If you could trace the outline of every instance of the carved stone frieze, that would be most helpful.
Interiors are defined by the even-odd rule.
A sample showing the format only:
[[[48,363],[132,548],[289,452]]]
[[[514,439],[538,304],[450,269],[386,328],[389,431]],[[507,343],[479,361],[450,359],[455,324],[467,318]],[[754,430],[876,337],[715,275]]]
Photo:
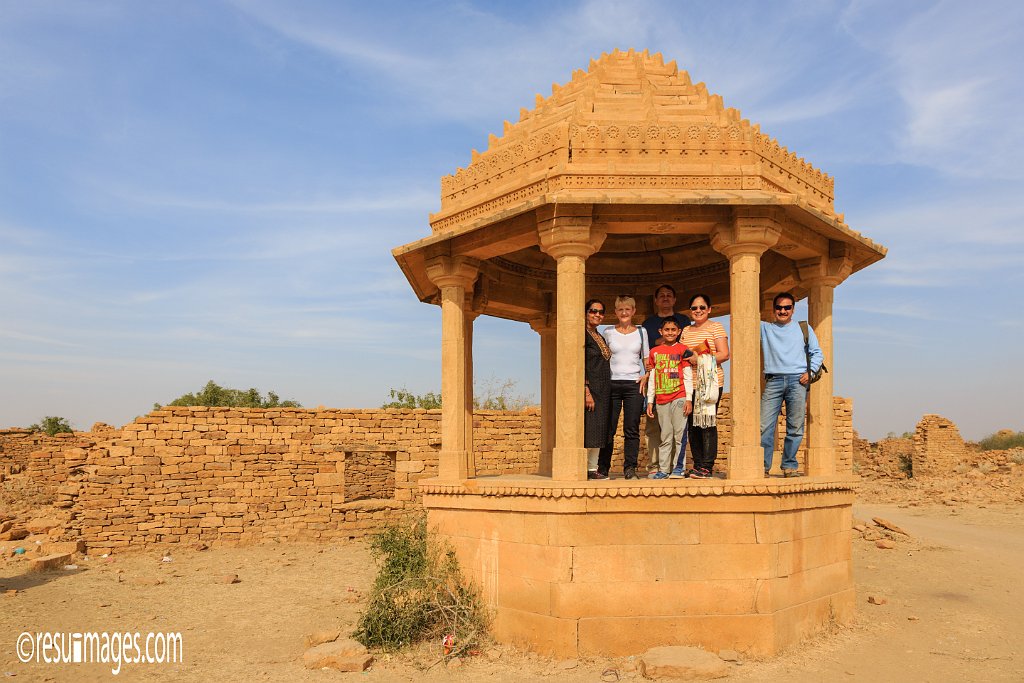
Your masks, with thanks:
[[[538,97],[535,109],[521,111],[518,123],[506,122],[501,136],[490,135],[486,151],[473,151],[469,165],[441,178],[442,210],[431,220],[434,231],[443,231],[473,218],[464,212],[491,214],[516,191],[529,186],[533,192],[541,179],[557,179],[560,188],[641,187],[688,187],[672,183],[672,176],[708,177],[690,186],[699,189],[752,189],[740,179],[762,177],[776,187],[763,189],[792,193],[828,213],[833,211],[834,183],[832,177],[816,168],[723,104],[720,96],[709,93],[703,83],[693,84],[687,72],[678,70],[674,62],[665,64],[660,54],[613,51],[592,62],[587,71],[577,70],[569,83],[553,86],[550,97]],[[644,168],[652,163],[686,166],[686,174]],[[608,173],[607,179],[595,180],[590,170]]]
[[[809,493],[856,490],[858,480],[851,478],[837,478],[821,479],[803,478],[799,481],[789,482],[784,480],[756,482],[744,481],[731,482],[727,480],[710,483],[686,480],[666,482],[641,481],[637,483],[611,482],[562,482],[506,481],[477,478],[469,485],[448,482],[438,483],[428,480],[421,480],[420,489],[423,494],[439,496],[469,496],[492,497],[515,496],[546,498],[621,498],[678,497],[699,497],[758,494],[763,495]]]

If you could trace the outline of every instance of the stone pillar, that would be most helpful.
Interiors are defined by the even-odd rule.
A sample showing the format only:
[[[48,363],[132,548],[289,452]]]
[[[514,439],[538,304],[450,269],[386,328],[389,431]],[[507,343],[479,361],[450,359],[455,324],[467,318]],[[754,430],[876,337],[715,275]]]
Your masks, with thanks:
[[[540,336],[541,435],[540,454],[538,474],[551,477],[552,473],[552,462],[556,425],[556,411],[555,402],[557,369],[556,371],[557,342],[556,327],[552,320],[554,316],[545,316],[531,320],[531,326]]]
[[[834,256],[812,259],[799,264],[802,283],[809,288],[808,307],[808,321],[817,338],[830,372],[824,374],[818,382],[812,385],[810,390],[806,429],[807,447],[807,474],[811,476],[833,476],[836,472],[836,454],[834,444],[834,416],[833,401],[834,383],[832,371],[835,367],[832,318],[834,289],[852,271],[852,262],[847,254],[845,245],[834,243],[829,251],[836,252]]]
[[[467,369],[465,295],[477,276],[478,262],[465,257],[439,256],[428,261],[426,265],[427,275],[440,290],[442,311],[442,397],[441,446],[438,475],[440,479],[463,480],[469,475],[469,460],[467,450],[467,413],[470,417],[469,424],[471,430],[472,403],[467,404],[467,396],[472,390],[467,394]]]
[[[554,446],[552,454],[552,479],[576,482],[586,480],[586,453],[583,443],[584,402],[583,393],[584,386],[585,282],[585,260],[599,249],[604,240],[605,234],[592,228],[591,206],[587,205],[549,205],[537,210],[540,248],[555,259],[557,265],[556,320],[556,365],[555,409],[557,414]]]
[[[479,313],[466,308],[464,313],[465,365],[465,394],[464,409],[465,415],[464,419],[465,425],[465,448],[467,456],[467,475],[470,479],[476,476],[476,465],[473,433],[474,429],[474,384],[473,361],[473,324]],[[467,296],[467,300],[472,297]],[[467,301],[467,305],[471,302]]]
[[[760,445],[760,406],[761,362],[760,330],[761,300],[759,279],[761,254],[777,242],[782,229],[776,210],[737,209],[730,223],[717,225],[710,234],[712,247],[727,257],[730,263],[730,307],[731,389],[733,426],[728,475],[731,479],[763,479],[763,450]]]

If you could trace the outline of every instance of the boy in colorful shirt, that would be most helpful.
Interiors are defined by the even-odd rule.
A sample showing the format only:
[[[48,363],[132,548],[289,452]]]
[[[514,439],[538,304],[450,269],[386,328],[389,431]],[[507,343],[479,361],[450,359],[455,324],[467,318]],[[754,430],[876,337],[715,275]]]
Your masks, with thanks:
[[[663,343],[650,350],[650,358],[653,368],[647,383],[648,404],[647,416],[653,418],[656,404],[658,421],[661,426],[661,441],[659,452],[658,472],[648,475],[653,479],[665,479],[670,477],[675,449],[685,434],[692,405],[690,398],[693,392],[692,367],[687,359],[694,353],[678,340],[682,330],[674,319],[668,318],[661,324],[660,331]]]

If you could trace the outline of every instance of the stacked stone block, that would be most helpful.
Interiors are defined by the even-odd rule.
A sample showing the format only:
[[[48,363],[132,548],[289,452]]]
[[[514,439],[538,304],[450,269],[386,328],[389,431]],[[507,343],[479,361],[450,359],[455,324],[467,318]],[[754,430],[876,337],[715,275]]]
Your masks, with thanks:
[[[418,481],[437,474],[440,441],[440,410],[257,409],[170,407],[155,411],[122,428],[60,438],[26,458],[33,476],[53,486],[57,506],[72,511],[70,534],[77,534],[92,547],[105,548],[134,544],[193,542],[245,543],[274,539],[331,539],[361,537],[408,508],[419,508]],[[535,472],[539,463],[540,413],[534,409],[519,412],[479,411],[474,415],[475,462],[478,476]],[[731,439],[729,395],[723,398],[719,428],[723,468]],[[849,429],[849,401],[837,399],[837,434]],[[621,469],[621,429],[615,449],[616,466]]]
[[[966,446],[955,424],[949,420],[938,415],[930,414],[924,416],[917,426],[914,435],[913,472],[915,477],[922,476],[945,476],[951,473],[957,465],[963,463],[966,453]]]
[[[66,480],[67,470],[63,461],[65,451],[77,447],[89,446],[95,442],[94,434],[86,433],[62,433],[51,436],[44,432],[30,431],[26,429],[13,428],[0,430],[0,473],[7,475],[18,472],[25,471],[33,480],[45,486],[55,487]]]

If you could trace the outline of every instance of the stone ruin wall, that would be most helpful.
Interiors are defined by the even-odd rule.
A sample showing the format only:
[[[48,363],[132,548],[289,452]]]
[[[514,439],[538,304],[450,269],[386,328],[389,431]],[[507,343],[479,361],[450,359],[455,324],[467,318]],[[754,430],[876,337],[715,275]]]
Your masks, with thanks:
[[[955,424],[949,420],[938,415],[930,414],[924,416],[917,426],[913,438],[914,451],[913,462],[913,472],[915,476],[948,476],[956,467],[964,462],[966,447]]]
[[[909,478],[914,455],[914,443],[912,439],[898,438],[886,438],[875,443],[871,443],[864,439],[857,438],[854,450],[854,460],[857,466],[856,471],[862,477],[874,479],[879,478]]]
[[[63,433],[52,436],[42,432],[35,432],[24,429],[13,428],[0,430],[0,482],[6,477],[25,471],[31,479],[45,485],[53,486],[61,482],[56,477],[66,476],[66,470],[62,463],[64,450],[90,442],[89,433]],[[50,453],[48,457],[32,457],[36,453]]]
[[[419,508],[417,481],[436,475],[440,440],[440,411],[383,409],[369,410],[245,409],[168,407],[151,413],[118,430],[80,433],[34,442],[40,448],[26,455],[17,449],[27,475],[54,488],[56,506],[72,516],[65,534],[100,549],[148,544],[206,542],[229,544],[260,542],[273,539],[322,541],[361,537],[392,517]],[[530,408],[522,412],[478,411],[474,417],[474,437],[478,475],[535,472],[539,458],[540,411]],[[836,398],[836,426],[841,467],[852,462],[851,400]],[[726,451],[730,442],[729,396],[722,399],[720,451]],[[621,470],[621,432],[616,443],[617,465]],[[15,453],[4,436],[0,441],[10,457]]]
[[[1024,449],[996,450],[983,451],[975,444],[963,440],[956,425],[951,421],[938,415],[929,414],[922,417],[911,438],[885,438],[873,444],[856,436],[853,441],[854,470],[862,477],[871,479],[884,478],[905,479],[910,477],[919,478],[946,477],[961,473],[967,468],[978,468],[988,471],[1009,471],[1013,468],[1024,463]]]

